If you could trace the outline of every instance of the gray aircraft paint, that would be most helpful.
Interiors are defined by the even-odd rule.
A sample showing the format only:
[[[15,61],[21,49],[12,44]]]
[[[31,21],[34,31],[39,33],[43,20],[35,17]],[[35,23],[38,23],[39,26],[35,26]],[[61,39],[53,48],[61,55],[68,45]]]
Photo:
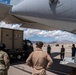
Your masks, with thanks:
[[[24,1],[16,5],[12,8],[11,13],[12,14],[22,19],[26,19],[36,22],[41,23],[41,24],[49,26],[54,28],[57,29],[65,30],[73,33],[76,33],[76,6],[75,8],[76,4],[76,0],[58,0],[58,2],[56,3],[51,3],[50,0],[24,0]]]
[[[2,14],[4,15],[0,15],[1,19],[2,21],[2,19],[8,23],[13,23],[13,24],[15,23],[22,24],[22,26],[26,27],[26,26],[26,24],[27,20],[30,21],[31,21],[35,22],[34,26],[31,22],[31,26],[29,23],[28,25],[30,26],[27,26],[28,27],[36,28],[41,29],[45,29],[49,30],[54,29],[59,29],[68,31],[74,33],[76,33],[76,6],[75,8],[76,4],[76,0],[68,0],[70,1],[66,0],[58,0],[58,2],[56,3],[51,3],[50,0],[23,0],[23,1],[19,3],[11,8],[11,12],[9,8],[8,11],[9,12],[3,12],[7,15]],[[6,8],[4,4],[0,4],[0,8],[3,9]],[[38,25],[39,24],[43,26],[39,28]],[[0,10],[1,14],[4,13],[2,12],[4,11]]]
[[[76,13],[75,13],[76,11],[76,7],[75,3],[76,5],[76,0],[68,0],[70,1],[66,0],[58,0],[58,2],[56,3],[51,3],[50,0],[24,0],[24,1],[18,4],[12,8],[12,13],[15,14],[25,16],[30,16],[42,18],[50,18],[57,19],[55,18],[59,19],[70,20],[75,20],[76,18]]]

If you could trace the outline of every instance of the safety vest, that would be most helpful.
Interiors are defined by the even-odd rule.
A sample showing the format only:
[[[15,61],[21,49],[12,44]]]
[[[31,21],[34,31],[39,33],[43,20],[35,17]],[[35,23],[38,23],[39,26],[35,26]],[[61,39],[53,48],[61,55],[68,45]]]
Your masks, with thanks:
[[[64,54],[64,52],[61,52],[61,54]]]

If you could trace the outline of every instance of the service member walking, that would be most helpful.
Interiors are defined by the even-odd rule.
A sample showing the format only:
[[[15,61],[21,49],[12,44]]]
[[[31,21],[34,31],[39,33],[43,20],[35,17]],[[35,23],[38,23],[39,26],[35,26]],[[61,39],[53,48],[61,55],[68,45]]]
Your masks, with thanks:
[[[32,75],[46,75],[46,69],[50,68],[53,62],[50,56],[47,52],[45,52],[42,50],[43,42],[40,41],[36,43],[36,50],[30,54],[30,55],[26,61],[26,64],[33,68]]]
[[[76,57],[75,56],[76,50],[75,44],[72,44],[72,58]]]
[[[9,58],[7,53],[3,51],[3,44],[0,44],[0,75],[7,75],[8,74],[9,64]]]
[[[64,58],[65,53],[65,49],[63,45],[62,46],[60,53],[60,57],[62,61]]]
[[[47,47],[47,52],[50,56],[51,54],[51,46],[49,44]]]

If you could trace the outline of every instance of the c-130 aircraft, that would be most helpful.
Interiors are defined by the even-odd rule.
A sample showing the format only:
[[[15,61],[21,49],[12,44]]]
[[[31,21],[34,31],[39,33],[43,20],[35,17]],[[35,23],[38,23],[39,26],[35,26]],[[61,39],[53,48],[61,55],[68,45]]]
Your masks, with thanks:
[[[76,0],[9,0],[10,1],[8,5],[6,4],[0,3],[0,21],[5,21],[6,23],[13,24],[23,24],[20,26],[24,27],[40,29],[49,30],[59,29],[67,31],[74,33],[76,33]],[[8,0],[3,0],[3,1],[7,1],[8,3]]]

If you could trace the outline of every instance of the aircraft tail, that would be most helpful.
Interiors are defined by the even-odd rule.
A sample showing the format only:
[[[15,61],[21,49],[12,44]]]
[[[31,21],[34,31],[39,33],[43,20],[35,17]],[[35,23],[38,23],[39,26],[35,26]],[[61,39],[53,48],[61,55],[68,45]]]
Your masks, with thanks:
[[[15,5],[23,1],[24,0],[0,0],[1,3],[9,4],[14,6]]]

